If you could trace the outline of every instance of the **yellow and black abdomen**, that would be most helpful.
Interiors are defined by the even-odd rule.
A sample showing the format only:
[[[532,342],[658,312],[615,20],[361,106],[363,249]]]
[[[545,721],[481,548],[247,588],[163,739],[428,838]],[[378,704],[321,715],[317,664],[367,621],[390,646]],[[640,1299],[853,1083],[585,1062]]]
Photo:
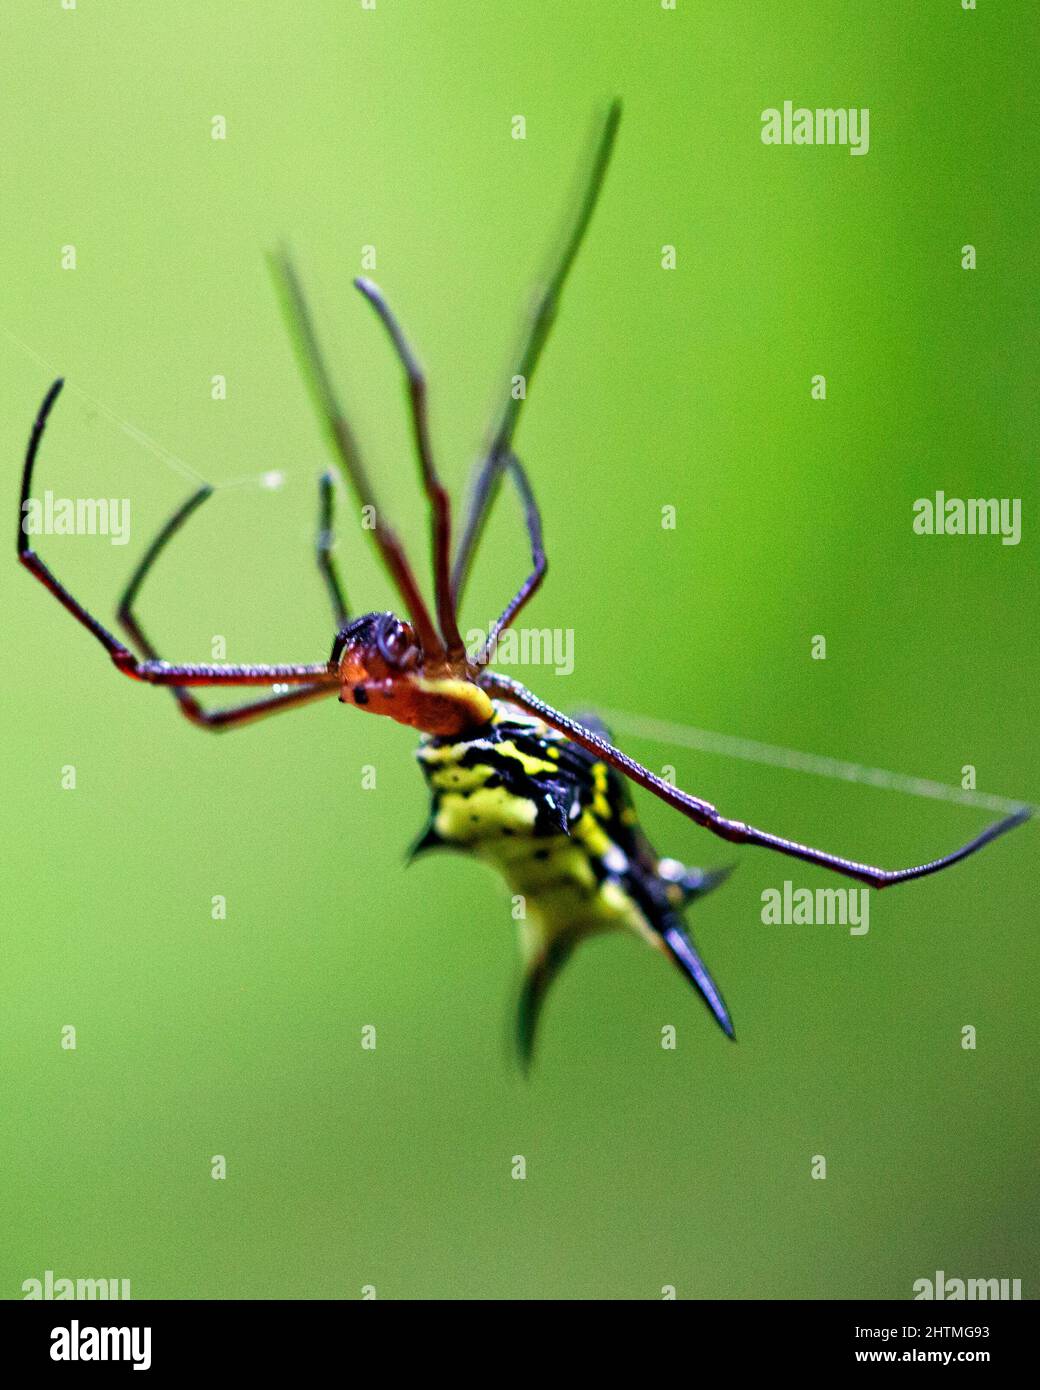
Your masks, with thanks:
[[[580,939],[595,933],[626,927],[672,958],[699,989],[723,1029],[732,1037],[732,1027],[720,995],[686,935],[679,915],[683,905],[718,882],[719,876],[688,870],[674,861],[658,859],[638,826],[626,783],[607,765],[545,724],[498,702],[491,722],[475,735],[425,738],[416,753],[432,794],[431,817],[413,852],[442,847],[472,854],[501,872],[518,902],[526,969],[517,1028],[522,1060],[530,1058],[539,1006],[549,983]]]

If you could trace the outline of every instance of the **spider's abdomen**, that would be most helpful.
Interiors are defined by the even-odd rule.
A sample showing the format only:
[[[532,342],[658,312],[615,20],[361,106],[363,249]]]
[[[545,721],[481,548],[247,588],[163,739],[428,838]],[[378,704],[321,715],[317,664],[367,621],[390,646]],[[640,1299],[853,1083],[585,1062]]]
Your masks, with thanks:
[[[437,843],[476,855],[500,871],[515,893],[523,895],[552,931],[619,924],[598,889],[627,867],[627,858],[603,827],[611,812],[605,798],[606,769],[583,756],[567,756],[572,748],[561,735],[497,705],[492,723],[475,737],[427,740],[417,752],[434,799],[425,848]]]
[[[639,828],[625,782],[603,762],[550,727],[498,701],[490,723],[474,735],[424,739],[416,753],[432,794],[431,818],[415,852],[443,846],[474,855],[502,873],[513,895],[523,899],[519,911],[526,970],[520,1017],[520,1041],[523,1057],[529,1056],[538,1004],[552,977],[580,939],[598,932],[627,928],[670,956],[697,983],[721,1025],[731,1031],[722,1001],[684,933],[679,913],[686,902],[718,881],[670,861],[660,861]]]

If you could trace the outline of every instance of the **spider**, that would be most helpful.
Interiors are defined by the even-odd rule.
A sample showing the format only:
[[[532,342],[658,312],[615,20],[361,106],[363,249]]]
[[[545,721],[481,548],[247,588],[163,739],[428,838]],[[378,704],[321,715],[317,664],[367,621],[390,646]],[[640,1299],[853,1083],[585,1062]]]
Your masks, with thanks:
[[[537,1017],[549,984],[578,942],[596,932],[629,928],[667,956],[695,986],[726,1036],[735,1036],[728,1009],[683,924],[682,909],[722,881],[729,869],[704,872],[658,856],[639,824],[627,783],[642,787],[704,829],[730,843],[763,847],[878,888],[925,877],[965,858],[1029,817],[1023,806],[950,853],[914,867],[889,870],[808,846],[724,815],[711,803],[668,783],[614,745],[598,720],[568,716],[489,664],[497,642],[537,593],[548,569],[539,510],[513,441],[525,393],[509,395],[475,478],[467,518],[453,553],[451,502],[435,465],[428,422],[426,382],[417,359],[380,290],[366,278],[354,282],[381,321],[403,372],[419,469],[430,512],[434,604],[431,612],[401,540],[386,520],[321,351],[301,282],[287,251],[279,250],[270,261],[305,379],[332,448],[362,505],[374,509],[373,538],[402,604],[403,617],[390,611],[351,616],[333,553],[333,473],[320,477],[317,559],[334,608],[337,629],[329,660],[310,664],[250,665],[170,663],[160,657],[135,614],[140,588],[165,547],[212,490],[204,486],[189,498],[155,537],[123,593],[117,616],[136,652],[113,635],[68,591],[30,546],[25,524],[18,525],[18,559],[103,646],[118,670],[132,679],[169,688],[184,716],[204,729],[225,730],[331,695],[365,713],[386,716],[422,732],[418,756],[432,795],[431,817],[412,854],[445,847],[473,854],[500,870],[523,906],[524,973],[517,1022],[517,1043],[525,1066],[532,1056]],[[513,483],[522,506],[531,553],[531,571],[475,653],[466,651],[457,616],[476,549],[504,476]],[[529,387],[555,317],[566,280],[593,214],[614,145],[622,108],[614,101],[601,130],[575,222],[542,293],[521,349],[515,373]],[[198,686],[290,686],[235,708],[205,710],[190,691]],[[30,498],[35,462],[48,418],[63,386],[60,379],[49,389],[32,428],[24,466],[21,512]]]

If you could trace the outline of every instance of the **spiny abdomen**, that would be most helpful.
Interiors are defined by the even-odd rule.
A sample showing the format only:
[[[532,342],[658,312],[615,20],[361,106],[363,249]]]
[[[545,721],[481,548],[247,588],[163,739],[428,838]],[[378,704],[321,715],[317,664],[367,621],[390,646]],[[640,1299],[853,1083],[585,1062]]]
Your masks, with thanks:
[[[733,1032],[720,997],[686,936],[678,914],[689,899],[718,881],[657,857],[639,827],[625,781],[600,760],[538,720],[497,702],[491,723],[474,736],[425,738],[416,752],[432,794],[431,816],[414,852],[441,846],[473,854],[502,873],[513,894],[523,897],[521,932],[526,964],[518,1031],[522,1059],[529,1059],[539,1006],[550,981],[578,942],[592,933],[627,928],[670,957],[698,986],[725,1032]]]
[[[629,867],[628,857],[608,832],[615,808],[610,807],[607,767],[585,756],[573,757],[573,745],[538,721],[528,721],[499,705],[492,725],[475,738],[426,740],[417,752],[434,799],[424,847],[438,843],[473,854],[500,871],[513,891],[524,896],[549,933],[588,931],[626,925],[637,926],[635,903],[621,890],[621,877]]]

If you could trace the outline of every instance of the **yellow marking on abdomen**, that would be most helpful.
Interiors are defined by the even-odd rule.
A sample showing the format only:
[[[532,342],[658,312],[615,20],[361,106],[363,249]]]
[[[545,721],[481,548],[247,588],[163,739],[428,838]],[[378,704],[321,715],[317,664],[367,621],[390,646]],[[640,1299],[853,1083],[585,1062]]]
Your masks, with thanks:
[[[556,764],[545,759],[524,752],[511,739],[503,739],[495,745],[495,751],[518,762],[526,774],[531,775],[540,772],[556,773],[558,769]]]
[[[429,775],[429,784],[441,791],[471,792],[485,784],[495,770],[486,765],[478,765],[473,767],[447,766]]]
[[[484,741],[480,736],[437,746],[424,742],[417,751],[435,795],[434,829],[442,839],[462,850],[471,852],[502,874],[512,893],[525,897],[529,922],[539,921],[542,933],[574,932],[589,933],[627,927],[650,939],[654,936],[639,906],[616,877],[599,878],[595,869],[612,855],[624,858],[602,823],[610,817],[608,770],[602,762],[592,765],[592,802],[571,828],[572,834],[534,835],[538,812],[535,800],[486,783],[498,769],[479,762],[470,768],[459,765],[468,754],[484,747],[516,762],[525,774],[558,773],[558,751],[550,742],[564,742],[556,733],[531,720],[533,734],[544,736],[548,744],[542,757],[523,752],[510,738]],[[504,714],[496,705],[496,721],[515,718],[515,710]],[[634,823],[634,813],[626,806],[621,813],[626,822]]]
[[[536,808],[533,802],[510,793],[503,785],[493,787],[481,787],[467,795],[452,791],[442,792],[439,798],[434,823],[435,830],[444,840],[466,846],[507,830],[517,834],[530,835],[536,821]]]

